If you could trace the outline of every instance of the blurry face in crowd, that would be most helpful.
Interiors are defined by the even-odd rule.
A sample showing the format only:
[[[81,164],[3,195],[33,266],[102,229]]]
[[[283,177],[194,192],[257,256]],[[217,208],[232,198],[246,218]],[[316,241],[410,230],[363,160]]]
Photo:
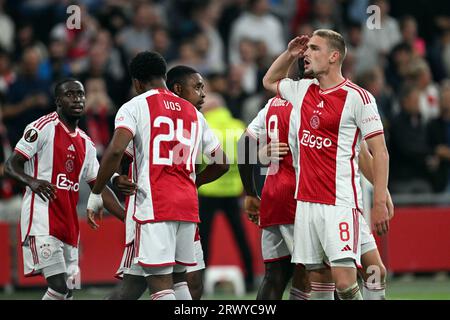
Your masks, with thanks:
[[[308,43],[308,48],[305,52],[304,56],[304,60],[305,76],[311,76],[316,77],[322,74],[328,73],[332,56],[335,51],[330,49],[328,43],[326,39],[315,35],[310,40]]]
[[[245,62],[254,62],[256,58],[257,52],[256,53],[257,49],[256,46],[254,42],[248,39],[244,39],[240,41],[239,46],[240,56],[242,61]]]
[[[407,19],[404,23],[402,30],[402,35],[405,41],[410,42],[414,40],[416,38],[417,34],[417,25],[414,19]]]
[[[405,97],[402,102],[402,106],[408,113],[413,114],[415,115],[420,113],[419,102],[420,94],[419,90],[415,89],[416,90],[411,91],[408,96]]]
[[[187,77],[183,84],[175,84],[174,89],[175,93],[184,99],[191,103],[199,110],[201,109],[204,103],[205,95],[205,86],[204,81],[202,77],[199,73],[194,73]]]
[[[85,93],[83,85],[78,81],[71,81],[63,84],[56,99],[56,103],[58,108],[65,119],[72,120],[77,120],[81,118],[84,113],[85,101]]]
[[[37,49],[33,48],[29,48],[24,52],[23,59],[23,69],[24,73],[28,74],[33,75],[37,73],[40,61],[40,55]]]
[[[267,0],[256,0],[251,9],[252,13],[253,13],[256,15],[262,15],[266,14],[269,10],[270,8],[269,4]]]

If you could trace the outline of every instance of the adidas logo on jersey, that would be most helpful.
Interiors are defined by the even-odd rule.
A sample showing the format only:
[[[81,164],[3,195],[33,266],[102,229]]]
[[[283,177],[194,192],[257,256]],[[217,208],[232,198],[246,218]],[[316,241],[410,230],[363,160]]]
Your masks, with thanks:
[[[71,144],[68,148],[68,149],[66,150],[75,152],[75,149],[73,144]]]
[[[347,245],[340,251],[351,251],[352,250],[350,246],[348,245]]]
[[[324,108],[324,103],[322,100],[317,106],[317,108]]]

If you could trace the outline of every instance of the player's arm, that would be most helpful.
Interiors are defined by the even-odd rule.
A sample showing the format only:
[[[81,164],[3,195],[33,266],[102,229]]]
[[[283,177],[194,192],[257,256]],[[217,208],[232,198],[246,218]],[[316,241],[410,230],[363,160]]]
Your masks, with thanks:
[[[129,130],[120,127],[115,130],[112,140],[105,151],[104,155],[103,155],[95,184],[92,189],[91,193],[88,200],[87,213],[92,215],[92,211],[96,212],[102,210],[102,199],[100,195],[111,177],[118,169],[124,152],[128,144],[132,140],[133,136]]]
[[[102,198],[105,208],[114,216],[123,222],[125,219],[125,211],[120,202],[110,188],[107,186],[102,192]],[[88,223],[92,229],[97,230],[99,227],[95,220],[95,215],[92,210],[87,217]],[[99,219],[101,222],[102,218],[102,212],[100,212]],[[90,183],[91,190],[95,183]]]
[[[119,190],[122,194],[126,196],[130,196],[135,194],[137,189],[137,185],[124,173],[128,171],[128,169],[132,162],[132,157],[124,155],[122,158],[119,170],[115,173],[111,179],[112,185]]]
[[[368,149],[365,140],[361,144],[361,148],[359,156],[359,167],[362,173],[367,180],[373,185],[373,158]],[[391,195],[387,188],[387,197],[386,204],[388,211],[389,219],[392,219],[394,215],[394,206]]]
[[[251,155],[256,155],[258,151],[257,148],[257,142],[246,130],[242,135],[238,142],[238,168],[243,186],[246,193],[244,201],[244,209],[247,214],[249,220],[258,225],[259,223],[259,214],[260,200],[257,195],[256,184],[254,178],[254,168],[256,161],[252,161]]]
[[[27,186],[43,200],[43,201],[55,199],[56,197],[56,186],[47,181],[34,178],[28,175],[24,171],[24,163],[29,160],[18,152],[14,151],[11,155],[7,161],[5,165],[5,175],[15,180],[23,185]]]
[[[309,40],[309,36],[298,36],[289,42],[287,50],[285,51],[274,61],[265,75],[263,79],[263,84],[264,88],[274,93],[277,93],[278,82],[282,79],[286,77],[291,66],[297,58],[301,58],[306,50],[307,48],[307,44]]]
[[[211,154],[211,159],[215,159],[212,163],[207,165],[204,170],[201,171],[196,177],[196,181],[195,181],[197,188],[204,184],[206,184],[216,180],[226,173],[229,169],[228,159],[223,149],[219,147],[218,149]]]
[[[389,226],[389,218],[388,211],[386,206],[387,198],[388,170],[389,156],[385,142],[384,135],[380,134],[366,140],[368,147],[373,158],[373,166],[372,173],[374,190],[373,201],[373,207],[371,217],[372,224],[379,235],[387,233]]]

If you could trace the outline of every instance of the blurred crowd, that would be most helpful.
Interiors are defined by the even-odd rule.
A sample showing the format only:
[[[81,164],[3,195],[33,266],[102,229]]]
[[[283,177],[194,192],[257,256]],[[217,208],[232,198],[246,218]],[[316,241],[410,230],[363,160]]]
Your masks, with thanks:
[[[94,139],[100,158],[112,135],[114,117],[118,108],[134,94],[127,69],[128,62],[138,51],[153,50],[162,54],[168,62],[169,67],[181,64],[195,67],[207,80],[209,92],[221,96],[218,101],[231,112],[232,116],[248,124],[271,96],[262,86],[262,78],[275,57],[285,49],[289,40],[295,35],[310,34],[317,28],[329,28],[344,34],[349,51],[343,67],[344,76],[368,90],[375,96],[384,125],[390,153],[390,187],[393,193],[449,192],[450,134],[450,7],[446,1],[362,0],[129,0],[85,0],[81,1],[33,0],[16,1],[0,0],[0,164],[21,137],[26,124],[55,109],[52,92],[54,84],[63,78],[72,76],[81,80],[86,90],[86,116],[80,125]],[[79,5],[81,28],[71,30],[65,25],[69,15],[66,10],[72,4]],[[370,30],[366,25],[369,5],[378,5],[381,29]],[[0,198],[7,198],[18,190],[9,180],[0,178]]]

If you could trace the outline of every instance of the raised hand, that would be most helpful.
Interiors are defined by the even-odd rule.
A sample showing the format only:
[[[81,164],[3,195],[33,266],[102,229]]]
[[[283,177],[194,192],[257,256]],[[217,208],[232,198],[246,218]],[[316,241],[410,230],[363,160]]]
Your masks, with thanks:
[[[304,53],[307,49],[307,45],[309,41],[309,36],[305,35],[301,35],[303,36],[298,36],[291,40],[288,45],[288,49],[289,54],[293,57],[299,58],[303,58]]]
[[[56,186],[45,180],[33,179],[28,184],[31,190],[35,193],[44,201],[56,199],[56,190],[57,192]]]

